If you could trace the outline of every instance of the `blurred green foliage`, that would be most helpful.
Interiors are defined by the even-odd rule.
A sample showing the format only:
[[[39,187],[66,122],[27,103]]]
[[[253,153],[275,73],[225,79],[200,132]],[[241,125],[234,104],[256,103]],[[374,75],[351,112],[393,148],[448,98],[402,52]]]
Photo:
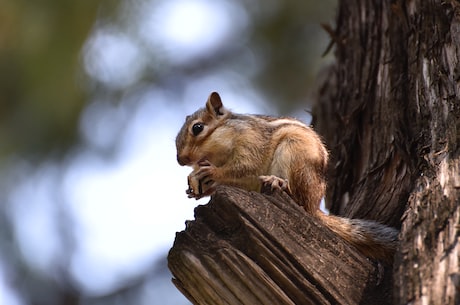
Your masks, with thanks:
[[[279,112],[288,113],[295,106],[307,107],[306,102],[311,93],[317,72],[322,64],[321,54],[326,50],[327,36],[320,26],[321,23],[330,23],[333,19],[337,0],[315,1],[305,1],[290,0],[286,1],[276,1],[276,9],[273,13],[260,16],[254,23],[253,38],[252,43],[265,57],[262,68],[256,77],[255,82],[267,96],[278,103]]]
[[[85,96],[81,86],[78,82],[78,78],[81,73],[79,52],[96,18],[97,12],[101,5],[99,1],[85,0],[41,0],[37,1],[17,0],[8,0],[0,2],[0,157],[11,154],[41,155],[46,152],[60,150],[75,140],[76,123],[80,112],[85,103]],[[109,8],[109,1],[103,3]]]
[[[121,27],[128,27],[130,16],[125,16],[119,6],[135,5],[136,1],[115,2],[107,0],[102,2],[89,0],[40,0],[36,1],[16,0],[7,0],[0,2],[0,158],[9,155],[24,155],[30,157],[41,157],[51,152],[58,153],[75,143],[77,121],[88,97],[83,89],[84,75],[81,65],[81,47],[98,20],[111,19]],[[252,80],[270,101],[284,101],[279,106],[281,112],[289,112],[293,104],[305,101],[320,61],[318,56],[325,47],[323,32],[320,37],[319,23],[333,19],[335,0],[318,2],[294,0],[284,1],[241,0],[241,4],[248,11],[251,24],[248,44],[262,63]]]

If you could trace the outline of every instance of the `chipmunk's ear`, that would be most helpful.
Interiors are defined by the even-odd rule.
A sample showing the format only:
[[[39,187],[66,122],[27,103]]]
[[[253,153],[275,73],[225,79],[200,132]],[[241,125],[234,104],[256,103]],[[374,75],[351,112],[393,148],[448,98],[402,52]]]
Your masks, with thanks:
[[[206,108],[209,113],[213,115],[218,116],[222,115],[227,112],[226,111],[219,95],[217,92],[212,92],[208,98],[206,105]]]

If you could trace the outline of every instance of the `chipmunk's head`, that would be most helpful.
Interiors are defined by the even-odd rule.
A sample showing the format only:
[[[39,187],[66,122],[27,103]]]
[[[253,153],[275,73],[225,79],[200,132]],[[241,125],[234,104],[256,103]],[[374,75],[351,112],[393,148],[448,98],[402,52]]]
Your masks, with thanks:
[[[226,119],[230,114],[230,112],[224,108],[220,97],[218,93],[212,92],[207,100],[205,108],[201,108],[191,115],[187,116],[184,124],[178,134],[176,138],[177,160],[180,165],[193,165],[205,160],[210,160],[216,151],[215,147],[216,139],[212,139],[211,136],[214,132]]]

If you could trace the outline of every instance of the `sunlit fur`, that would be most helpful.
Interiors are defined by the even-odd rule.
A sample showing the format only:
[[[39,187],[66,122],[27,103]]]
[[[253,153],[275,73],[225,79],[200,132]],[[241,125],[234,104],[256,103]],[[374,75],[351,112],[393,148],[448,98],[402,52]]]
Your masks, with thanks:
[[[394,229],[366,220],[347,219],[323,214],[318,207],[326,189],[326,171],[328,159],[328,153],[320,138],[315,131],[296,119],[285,117],[280,118],[267,116],[235,114],[225,109],[217,93],[211,93],[205,107],[188,116],[176,139],[177,155],[179,164],[192,166],[196,170],[200,169],[199,162],[208,161],[212,166],[212,179],[216,185],[230,185],[249,190],[261,191],[259,176],[272,175],[287,180],[292,198],[310,214],[319,218],[333,231],[354,245],[368,256],[389,261],[396,246],[398,232]],[[196,122],[203,123],[205,127],[201,133],[195,136],[192,131],[192,127]]]

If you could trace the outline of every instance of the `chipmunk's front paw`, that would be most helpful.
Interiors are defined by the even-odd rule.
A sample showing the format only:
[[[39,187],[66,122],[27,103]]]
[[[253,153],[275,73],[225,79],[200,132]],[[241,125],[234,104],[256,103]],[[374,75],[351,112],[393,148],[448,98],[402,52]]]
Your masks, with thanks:
[[[199,167],[195,170],[194,170],[192,174],[199,180],[203,183],[210,183],[208,182],[215,180],[213,179],[216,174],[216,166],[215,166],[208,161],[200,161],[202,162],[198,163]]]
[[[276,191],[280,191],[280,192],[284,191],[288,194],[292,193],[290,191],[288,180],[273,175],[270,175],[266,176],[259,176],[259,180],[261,181],[262,185],[262,193],[272,193]]]
[[[189,187],[186,192],[189,198],[199,199],[213,194],[218,184],[212,179],[216,167],[207,161],[203,161],[199,163],[200,167],[196,168],[188,177],[188,183]]]

